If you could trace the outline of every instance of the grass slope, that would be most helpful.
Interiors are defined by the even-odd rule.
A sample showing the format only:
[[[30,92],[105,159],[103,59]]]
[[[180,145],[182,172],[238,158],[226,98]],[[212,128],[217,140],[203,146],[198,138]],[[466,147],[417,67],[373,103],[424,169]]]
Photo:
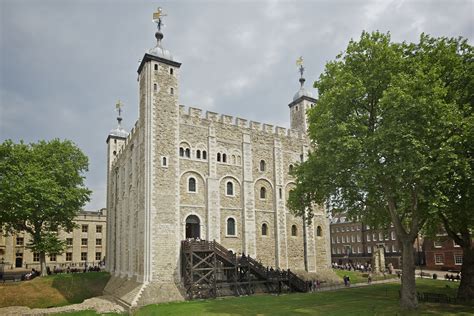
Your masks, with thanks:
[[[88,298],[101,295],[104,288],[110,276],[105,272],[91,272],[87,273],[61,274],[35,278],[34,280],[7,284],[0,284],[0,307],[13,306],[27,306],[33,308],[40,308],[60,306],[82,302]]]

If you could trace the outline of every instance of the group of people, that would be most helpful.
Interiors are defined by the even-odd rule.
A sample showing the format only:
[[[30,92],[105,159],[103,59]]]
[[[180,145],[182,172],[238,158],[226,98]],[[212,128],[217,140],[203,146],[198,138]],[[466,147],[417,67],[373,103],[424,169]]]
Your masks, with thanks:
[[[321,288],[321,283],[318,279],[314,280],[315,279],[307,281],[308,285],[309,292],[311,292],[313,293],[320,290]]]
[[[372,272],[372,268],[371,263],[367,262],[365,264],[361,263],[351,263],[339,264],[335,262],[332,263],[332,268],[350,271],[371,272]]]
[[[448,275],[450,274],[446,273],[445,277],[445,281],[446,280],[455,282],[453,281],[460,281],[461,277],[460,279],[460,275],[459,273],[455,276],[452,274]]]

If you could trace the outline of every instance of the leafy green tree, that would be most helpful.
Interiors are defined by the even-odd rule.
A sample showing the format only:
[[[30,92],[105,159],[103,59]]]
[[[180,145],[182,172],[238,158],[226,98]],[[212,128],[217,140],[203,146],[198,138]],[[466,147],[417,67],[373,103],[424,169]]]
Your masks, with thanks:
[[[63,230],[70,232],[74,227],[73,220],[77,213],[89,199],[91,191],[84,186],[84,178],[83,173],[88,170],[88,158],[71,141],[55,139],[49,142],[43,141],[27,144],[22,143],[16,144],[9,140],[4,141],[0,146],[0,226],[6,234],[24,231],[31,235],[31,242],[28,246],[35,252],[39,252],[42,276],[46,274],[46,267],[45,258],[46,254],[59,254],[63,251],[64,243],[58,239],[58,231]]]
[[[363,32],[359,41],[351,40],[346,50],[326,65],[325,71],[315,85],[319,90],[319,100],[316,107],[309,111],[309,135],[314,145],[314,152],[310,153],[308,160],[296,168],[297,186],[290,194],[288,205],[293,212],[300,215],[305,211],[311,213],[311,205],[327,203],[331,209],[346,210],[350,217],[361,219],[372,226],[386,226],[393,223],[402,251],[402,268],[401,307],[414,310],[417,306],[413,244],[427,220],[437,214],[440,205],[445,198],[441,191],[440,179],[447,179],[450,168],[440,168],[442,158],[453,152],[453,147],[446,143],[446,132],[454,127],[459,113],[455,105],[446,101],[448,90],[440,75],[440,68],[431,63],[424,49],[420,49],[426,35],[421,35],[420,44],[392,43],[389,34]]]

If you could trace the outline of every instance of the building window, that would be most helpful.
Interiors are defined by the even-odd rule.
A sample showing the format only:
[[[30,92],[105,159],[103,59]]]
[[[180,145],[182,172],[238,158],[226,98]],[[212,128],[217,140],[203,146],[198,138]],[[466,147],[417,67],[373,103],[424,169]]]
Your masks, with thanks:
[[[291,163],[289,166],[289,173],[291,174],[293,171],[294,167]]]
[[[371,246],[367,246],[367,250],[369,254],[372,253],[372,249]]]
[[[337,236],[336,242],[339,243],[340,243],[340,236]]]
[[[293,236],[297,236],[297,229],[296,225],[292,225],[291,230],[291,235]]]
[[[236,234],[235,223],[235,219],[233,218],[228,218],[227,221],[227,235],[230,236],[235,236]]]
[[[39,262],[40,258],[40,254],[38,253],[33,253],[33,261],[35,262]]]
[[[102,233],[102,225],[97,225],[96,228],[96,233]]]
[[[337,248],[337,254],[340,254],[340,248]]]
[[[101,246],[102,244],[102,239],[98,238],[97,240],[96,238],[96,246]]]
[[[172,68],[170,68],[169,71],[172,76],[174,72],[174,69]]]
[[[360,231],[360,226],[357,226],[356,229],[358,231]]]
[[[443,265],[444,263],[444,255],[442,254],[435,254],[435,264],[438,265]]]
[[[87,261],[87,252],[81,252],[81,261]]]
[[[220,162],[221,160],[221,154],[219,153],[217,153],[217,161]]]
[[[375,233],[372,234],[372,239],[373,241],[377,241],[377,234]]]
[[[394,231],[391,231],[391,240],[396,240],[395,233]]]
[[[266,168],[265,163],[265,162],[266,161],[262,160],[260,162],[260,170],[261,172],[265,171],[265,166]]]
[[[162,167],[167,167],[167,157],[162,157]]]
[[[370,236],[370,234],[367,234],[366,238],[368,243],[369,242],[371,241]]]
[[[207,158],[207,153],[204,149],[202,152],[202,159],[206,160]]]
[[[279,198],[282,199],[282,190],[283,189],[279,188]]]
[[[184,148],[182,147],[179,148],[179,153],[180,157],[184,157]]]
[[[332,235],[331,239],[331,243],[334,244],[335,244],[335,239]]]
[[[154,84],[153,87],[153,88],[156,93],[157,89],[157,84]]]
[[[434,241],[433,244],[435,248],[441,248],[442,247],[442,243],[438,241]]]
[[[72,246],[73,244],[73,238],[67,238],[66,241],[66,245],[68,246]]]
[[[354,243],[355,241],[355,236],[353,235],[351,235],[351,242]]]
[[[266,236],[268,233],[268,228],[266,223],[263,223],[262,226],[261,230],[262,236]]]
[[[322,237],[322,230],[321,226],[318,226],[317,229],[317,235],[318,237]]]
[[[56,258],[57,260],[56,255],[57,254],[50,254],[50,256],[49,257],[51,262],[56,262]]]
[[[155,64],[154,66],[154,70],[158,70],[158,64]]]
[[[82,225],[82,231],[83,233],[87,233],[88,231],[88,225]]]
[[[226,188],[226,195],[229,196],[233,196],[234,194],[233,188],[233,184],[230,180],[228,183],[227,181]]]
[[[201,152],[202,151],[198,150],[196,152],[196,157],[197,159],[201,159]]]
[[[392,253],[395,253],[396,251],[396,246],[394,245],[392,245],[391,249],[392,247]]]
[[[88,242],[88,239],[86,238],[82,238],[81,241],[81,245],[83,246],[87,246]]]
[[[73,253],[70,252],[66,253],[66,261],[72,261],[72,254]]]
[[[357,242],[361,242],[361,238],[360,235],[357,235],[356,238],[357,238]]]
[[[463,255],[461,254],[454,254],[454,259],[455,265],[462,265],[463,261]]]
[[[191,149],[187,148],[185,150],[185,156],[188,158],[190,158],[190,150]]]
[[[261,187],[260,192],[260,199],[265,199],[266,197],[266,189],[265,187]]]
[[[101,252],[96,252],[95,259],[96,261],[100,261],[102,257],[101,254]]]
[[[24,244],[24,238],[22,237],[17,237],[16,240],[16,245],[19,246],[23,246]]]
[[[196,192],[196,179],[192,177],[191,176],[188,180],[188,192]]]
[[[346,241],[346,240],[345,236],[342,236],[342,243],[345,243]]]
[[[340,231],[338,227],[336,227],[336,232],[339,232]]]
[[[170,94],[173,95],[174,93],[174,88],[170,88]]]
[[[345,227],[343,225],[341,228],[341,232],[344,232],[345,231]]]
[[[225,153],[223,154],[222,155],[222,162],[225,163],[227,162],[227,157]]]
[[[379,232],[378,238],[379,236],[379,241],[383,241],[383,236],[382,232]]]

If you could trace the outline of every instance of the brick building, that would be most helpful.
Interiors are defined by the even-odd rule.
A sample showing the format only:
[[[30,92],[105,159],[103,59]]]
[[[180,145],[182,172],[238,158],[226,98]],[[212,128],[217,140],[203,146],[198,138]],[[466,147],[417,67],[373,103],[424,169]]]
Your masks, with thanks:
[[[431,270],[454,271],[460,271],[462,266],[463,258],[463,252],[462,248],[458,245],[449,237],[445,234],[439,234],[434,238],[425,238],[424,243],[424,247],[426,259],[426,268]]]
[[[385,250],[385,261],[387,265],[391,262],[394,268],[401,268],[401,254],[400,249],[393,226],[386,231],[372,228],[369,226],[360,222],[352,222],[344,214],[333,217],[330,225],[331,247],[331,257],[333,263],[343,264],[348,262],[357,263],[365,263],[371,261],[373,251],[378,247],[382,246]]]

